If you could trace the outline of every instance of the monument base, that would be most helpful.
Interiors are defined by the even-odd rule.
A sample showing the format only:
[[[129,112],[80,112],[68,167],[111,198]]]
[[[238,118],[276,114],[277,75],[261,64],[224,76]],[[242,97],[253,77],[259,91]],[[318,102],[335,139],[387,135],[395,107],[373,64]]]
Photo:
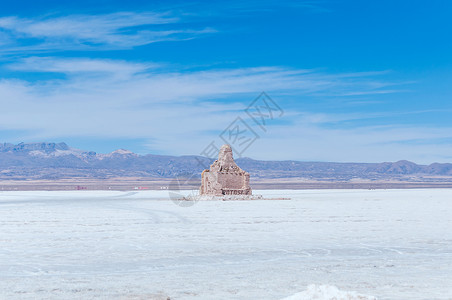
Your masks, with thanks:
[[[238,200],[262,200],[264,196],[260,195],[223,195],[219,196],[211,195],[200,195],[196,197],[198,201],[213,200],[229,201]]]
[[[174,200],[181,201],[190,201],[194,202],[203,201],[239,201],[260,200],[291,200],[291,198],[285,198],[281,197],[277,198],[265,198],[261,195],[224,195],[220,196],[210,195],[190,195],[183,197]]]

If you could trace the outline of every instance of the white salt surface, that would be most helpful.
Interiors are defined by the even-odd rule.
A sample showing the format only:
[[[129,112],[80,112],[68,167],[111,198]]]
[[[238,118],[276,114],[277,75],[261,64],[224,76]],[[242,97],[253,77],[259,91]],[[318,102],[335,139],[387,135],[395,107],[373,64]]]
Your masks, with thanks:
[[[281,300],[310,300],[315,299],[330,300],[375,300],[376,298],[372,296],[363,295],[355,292],[343,291],[339,290],[336,286],[318,285],[309,285],[306,291],[292,295]]]
[[[425,190],[385,190],[255,191],[265,197],[289,197],[293,200],[211,201],[199,202],[190,207],[181,207],[169,200],[167,191],[114,192],[0,192],[0,299],[167,299],[282,299],[293,295],[291,299],[343,299],[340,295],[371,295],[381,299],[452,299],[452,190],[429,189]]]

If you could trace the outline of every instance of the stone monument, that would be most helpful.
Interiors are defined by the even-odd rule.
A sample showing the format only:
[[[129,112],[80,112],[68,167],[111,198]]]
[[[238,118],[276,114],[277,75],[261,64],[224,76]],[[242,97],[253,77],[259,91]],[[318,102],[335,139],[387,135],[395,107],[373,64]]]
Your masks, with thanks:
[[[232,150],[229,145],[223,145],[220,150],[218,159],[207,169],[202,172],[201,179],[200,195],[218,196],[229,195],[252,195],[252,191],[249,185],[250,178],[249,173],[243,170],[234,162]]]

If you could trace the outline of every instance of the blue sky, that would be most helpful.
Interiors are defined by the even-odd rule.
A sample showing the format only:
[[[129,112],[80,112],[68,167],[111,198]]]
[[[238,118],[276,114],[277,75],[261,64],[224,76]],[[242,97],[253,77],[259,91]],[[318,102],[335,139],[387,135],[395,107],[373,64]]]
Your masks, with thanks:
[[[0,142],[64,141],[74,147],[101,152],[124,148],[143,154],[147,153],[176,155],[199,154],[213,141],[220,144],[219,136],[237,117],[241,118],[260,136],[242,155],[258,159],[285,160],[376,162],[406,159],[421,163],[452,162],[452,21],[452,1],[155,1],[39,1],[3,1],[0,16]],[[269,121],[264,132],[243,111],[263,90],[285,111],[282,116]]]

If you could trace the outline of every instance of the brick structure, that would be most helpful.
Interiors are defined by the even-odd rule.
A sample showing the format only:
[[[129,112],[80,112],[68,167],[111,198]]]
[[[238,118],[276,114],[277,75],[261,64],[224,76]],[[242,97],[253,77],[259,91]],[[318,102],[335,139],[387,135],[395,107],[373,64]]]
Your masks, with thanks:
[[[229,145],[223,145],[220,150],[218,159],[211,165],[210,169],[202,171],[201,180],[200,195],[211,195],[215,196],[230,195],[252,195],[252,191],[249,185],[249,173],[243,170],[234,162],[232,150]]]

